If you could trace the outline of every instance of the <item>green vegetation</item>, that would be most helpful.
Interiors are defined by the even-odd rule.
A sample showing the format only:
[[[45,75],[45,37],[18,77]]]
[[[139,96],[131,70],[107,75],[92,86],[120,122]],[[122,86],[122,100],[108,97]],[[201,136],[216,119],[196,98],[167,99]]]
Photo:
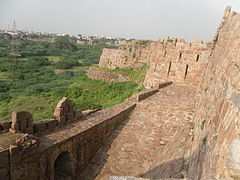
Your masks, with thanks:
[[[142,46],[146,47],[148,42],[150,42],[146,40],[142,40],[138,42],[137,43],[141,46]]]
[[[201,130],[203,130],[206,123],[206,120],[203,120],[201,123],[201,128],[200,126]]]
[[[127,76],[130,80],[130,81],[134,82],[138,84],[141,84],[144,80],[148,67],[147,63],[146,65],[145,63],[144,65],[138,68],[132,69],[134,68],[128,68],[124,69],[118,68],[114,69],[110,69],[97,67],[97,68],[105,71],[114,72],[118,72],[123,73],[123,75]]]
[[[234,175],[232,176],[231,177],[235,180],[240,180],[240,175]]]
[[[205,146],[207,142],[207,138],[209,137],[205,136],[202,138],[202,142]]]
[[[132,70],[125,70],[127,75],[135,81],[116,83],[107,83],[100,81],[89,79],[85,74],[85,69],[89,66],[98,63],[102,50],[105,46],[103,44],[89,45],[78,45],[69,37],[57,37],[54,43],[48,42],[38,42],[21,39],[15,40],[18,44],[17,50],[21,57],[10,57],[11,47],[11,37],[7,34],[0,34],[0,120],[9,119],[13,110],[26,110],[30,112],[34,115],[34,120],[46,119],[52,117],[54,109],[58,101],[64,96],[72,99],[78,109],[90,109],[110,107],[123,101],[134,93],[140,90],[137,83],[142,79],[143,74],[138,74]]]
[[[167,42],[173,43],[174,41],[172,39],[168,39]]]
[[[218,136],[219,135],[216,135],[212,137],[214,138],[212,139],[217,140]]]

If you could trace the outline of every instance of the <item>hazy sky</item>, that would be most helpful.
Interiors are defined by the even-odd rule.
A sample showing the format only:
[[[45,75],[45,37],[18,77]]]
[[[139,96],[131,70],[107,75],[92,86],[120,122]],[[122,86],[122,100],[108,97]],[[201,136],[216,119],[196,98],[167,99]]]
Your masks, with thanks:
[[[7,29],[8,25],[12,26],[14,18],[16,21],[17,27],[24,30],[31,30],[45,32],[78,34],[91,35],[102,35],[106,36],[119,37],[143,39],[156,39],[164,38],[169,36],[183,38],[190,40],[195,39],[201,39],[207,41],[212,40],[218,25],[223,15],[223,11],[227,5],[231,5],[234,11],[240,12],[240,0],[0,0],[0,29]]]

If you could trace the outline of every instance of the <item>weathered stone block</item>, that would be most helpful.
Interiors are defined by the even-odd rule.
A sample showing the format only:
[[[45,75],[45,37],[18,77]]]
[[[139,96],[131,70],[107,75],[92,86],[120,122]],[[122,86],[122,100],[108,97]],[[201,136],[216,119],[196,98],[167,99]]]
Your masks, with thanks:
[[[18,147],[19,146],[14,145],[10,145],[9,149],[10,153],[10,165],[12,165],[21,161],[21,153]]]
[[[70,122],[75,120],[74,115],[74,113],[67,113],[67,121],[69,121]]]
[[[41,133],[42,133],[47,130],[48,121],[46,121],[42,120],[44,121],[39,121],[34,123],[34,133],[38,133],[36,134]]]
[[[229,152],[227,166],[233,174],[232,175],[236,174],[234,175],[240,174],[240,139],[235,139],[232,143],[230,147]]]
[[[26,111],[14,111],[12,114],[12,121],[11,128],[14,130],[24,133],[32,133],[33,131],[33,123],[32,114]]]
[[[54,112],[54,116],[57,117],[63,116],[64,114],[64,108],[58,107],[60,108],[56,108]]]
[[[8,149],[0,151],[0,168],[3,168],[1,167],[5,168],[9,166],[9,150]]]
[[[0,167],[0,179],[4,180],[5,179],[9,179],[9,174],[10,172],[8,168],[6,168]]]
[[[49,121],[48,119],[48,123],[47,128],[50,130],[55,128],[58,124],[58,120],[54,119],[50,119]]]
[[[3,129],[1,130],[6,130],[10,129],[12,122],[11,120],[1,120],[0,123],[0,127]]]
[[[58,108],[64,108],[66,105],[68,101],[68,98],[64,97],[58,102],[57,107]]]
[[[76,118],[78,119],[82,117],[82,111],[80,110],[76,110],[75,115]]]
[[[59,125],[66,123],[66,116],[62,116],[57,119],[58,120],[58,124],[61,124]]]

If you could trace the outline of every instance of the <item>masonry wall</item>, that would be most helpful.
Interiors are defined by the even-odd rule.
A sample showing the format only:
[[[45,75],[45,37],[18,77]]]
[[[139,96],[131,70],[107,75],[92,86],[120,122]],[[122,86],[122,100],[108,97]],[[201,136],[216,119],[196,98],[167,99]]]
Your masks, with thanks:
[[[194,135],[194,139],[192,147],[192,152],[189,169],[189,178],[194,180],[233,177],[238,178],[240,174],[240,138],[240,120],[239,116],[240,110],[240,38],[240,15],[233,12],[229,13],[231,9],[227,8],[216,38],[217,42],[210,58],[204,78],[203,84],[201,88],[202,94],[196,109]]]
[[[133,109],[136,103],[126,102],[98,113],[98,116],[91,117],[81,122],[75,122],[74,124],[70,124],[44,136],[40,137],[39,141],[40,142],[26,148],[22,148],[19,146],[12,146],[9,150],[10,154],[9,158],[9,166],[10,172],[6,172],[6,178],[8,174],[12,180],[19,179],[53,179],[57,176],[56,171],[57,160],[60,155],[65,153],[66,155],[65,159],[60,166],[69,168],[68,176],[72,178],[77,177],[77,172],[81,171],[87,164],[104,142],[121,123],[128,118],[129,114]],[[8,163],[4,168],[0,168],[0,172],[7,168]],[[2,153],[0,153],[0,157],[3,157]],[[5,152],[6,158],[9,156]]]
[[[116,67],[123,68],[127,68],[132,67],[130,68],[139,67],[149,62],[149,58],[151,54],[151,48],[150,50],[151,41],[134,41],[130,43],[129,43],[125,46],[124,46],[120,49],[108,49],[106,48],[104,49],[100,58],[99,66],[102,67],[113,69],[118,68]]]
[[[132,111],[135,107],[136,103],[158,92],[159,88],[164,87],[172,83],[163,83],[152,89],[135,94],[124,102],[113,107],[98,111],[85,111],[75,110],[71,101],[65,97],[60,100],[55,110],[54,114],[55,118],[47,120],[40,121],[36,123],[32,123],[32,114],[26,111],[13,111],[12,121],[5,121],[1,124],[2,128],[0,132],[0,179],[9,179],[13,180],[22,179],[62,179],[61,175],[64,174],[64,179],[73,179],[77,178],[79,173],[84,169],[94,155],[107,139],[123,121],[127,120]],[[28,134],[24,131],[28,130],[22,125],[27,125],[27,127],[33,129],[33,131],[28,131],[32,134]],[[74,116],[70,115],[73,111]]]
[[[198,86],[202,80],[202,77],[205,71],[213,45],[210,43],[206,44],[201,41],[196,40],[191,43],[187,42],[184,39],[168,38],[155,42],[151,41],[147,41],[145,45],[139,45],[141,41],[133,42],[131,46],[127,46],[120,49],[104,49],[100,61],[99,66],[113,69],[117,67],[122,68],[134,67],[143,65],[144,63],[149,64],[149,68],[146,75],[144,83],[143,83],[146,88],[150,88],[155,86],[160,83],[167,81],[172,81],[176,83],[182,84],[186,84],[194,86]]]
[[[160,42],[156,42],[151,45],[153,50],[152,55],[150,58],[150,66],[148,71],[144,82],[144,86],[148,88],[152,87],[159,83],[166,81],[173,81],[174,83],[191,85],[194,86],[198,86],[202,80],[202,77],[204,73],[206,66],[208,62],[212,47],[212,44],[205,44],[201,41],[194,41],[191,43],[186,42],[185,40],[179,39],[165,39]]]
[[[0,179],[9,179],[10,175],[9,173],[10,171],[9,156],[9,151],[5,149],[6,150],[0,150]]]

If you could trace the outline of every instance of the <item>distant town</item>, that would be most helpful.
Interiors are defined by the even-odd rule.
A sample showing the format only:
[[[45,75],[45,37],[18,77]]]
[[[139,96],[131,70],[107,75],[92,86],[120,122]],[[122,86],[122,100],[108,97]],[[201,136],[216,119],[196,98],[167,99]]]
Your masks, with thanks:
[[[106,45],[112,46],[125,45],[128,41],[132,41],[133,39],[118,38],[99,36],[95,35],[89,36],[87,36],[79,34],[75,35],[71,34],[59,33],[36,32],[32,31],[34,30],[28,31],[21,30],[17,28],[16,21],[14,20],[11,29],[8,25],[8,29],[6,30],[1,30],[0,28],[0,34],[10,34],[12,37],[17,38],[25,39],[34,41],[45,42],[54,42],[56,36],[68,36],[76,42],[76,44],[91,44],[89,45],[99,44],[99,42],[103,43]]]

